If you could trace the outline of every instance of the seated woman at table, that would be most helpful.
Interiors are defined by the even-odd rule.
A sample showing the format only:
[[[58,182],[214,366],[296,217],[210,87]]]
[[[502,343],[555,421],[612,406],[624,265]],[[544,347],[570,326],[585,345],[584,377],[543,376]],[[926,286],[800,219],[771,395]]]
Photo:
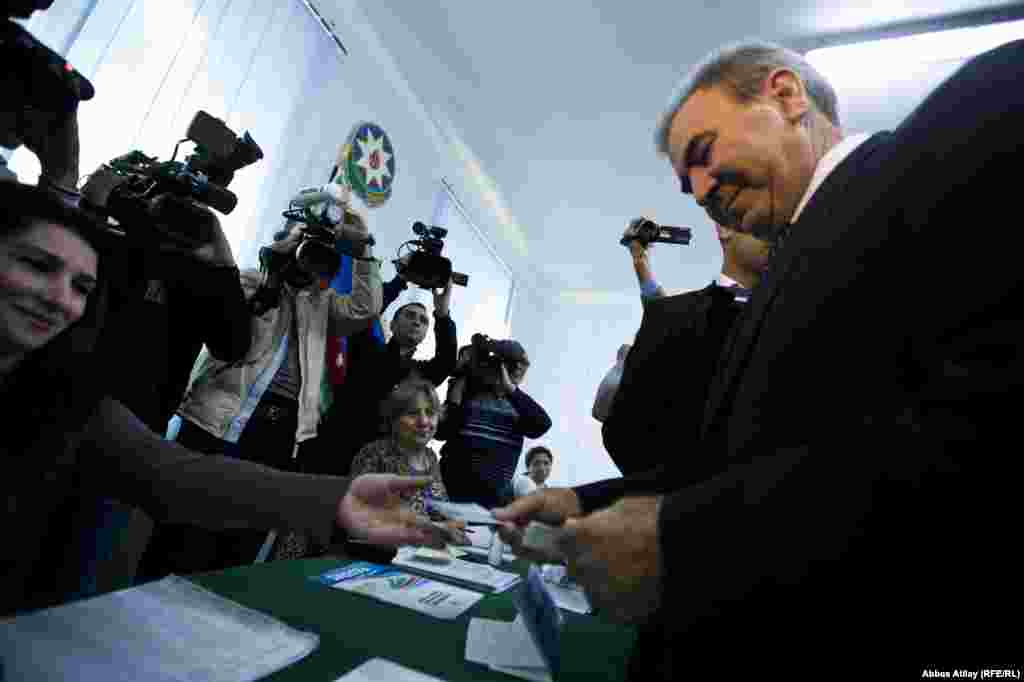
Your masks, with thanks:
[[[428,446],[438,427],[441,405],[434,385],[421,379],[413,378],[400,383],[381,404],[381,415],[390,428],[390,437],[377,440],[364,446],[353,460],[350,472],[352,476],[368,473],[386,473],[429,477],[431,483],[404,498],[405,504],[418,515],[430,516],[426,503],[427,497],[447,502],[448,496],[441,476],[437,454]],[[468,544],[459,524],[447,524],[452,528],[460,543]]]
[[[4,405],[4,428],[0,449],[5,469],[0,488],[4,512],[0,521],[6,537],[0,548],[0,616],[61,603],[78,587],[77,561],[70,561],[72,517],[68,504],[88,482],[101,494],[138,506],[155,518],[186,521],[210,527],[298,528],[317,537],[329,537],[335,524],[349,536],[384,545],[428,544],[443,547],[445,532],[404,509],[400,498],[426,482],[392,476],[364,476],[354,480],[281,472],[249,462],[195,453],[153,434],[126,407],[106,396],[106,376],[115,371],[142,371],[94,349],[101,326],[108,260],[121,244],[87,214],[67,206],[41,189],[5,180],[0,183],[0,404]]]

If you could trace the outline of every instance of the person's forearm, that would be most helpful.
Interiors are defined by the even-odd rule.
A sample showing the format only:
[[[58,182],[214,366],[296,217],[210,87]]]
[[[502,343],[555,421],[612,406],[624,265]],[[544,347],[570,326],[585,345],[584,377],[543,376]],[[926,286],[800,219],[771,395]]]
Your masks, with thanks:
[[[309,532],[325,542],[329,539],[340,501],[347,491],[349,479],[288,473],[233,458],[199,454],[152,434],[129,410],[116,401],[106,398],[88,425],[82,445],[95,468],[104,472],[111,487],[110,496],[141,507],[158,519],[199,525],[209,528],[287,528]]]
[[[408,286],[405,280],[397,275],[391,280],[382,284],[382,299],[381,314],[393,303]]]
[[[435,352],[434,357],[427,361],[424,373],[427,379],[437,387],[448,377],[454,372],[457,361],[457,333],[455,323],[449,316],[439,317],[435,316]]]
[[[518,388],[506,397],[518,413],[517,429],[524,436],[530,438],[539,438],[551,428],[552,422],[546,411],[540,405],[524,392]]]

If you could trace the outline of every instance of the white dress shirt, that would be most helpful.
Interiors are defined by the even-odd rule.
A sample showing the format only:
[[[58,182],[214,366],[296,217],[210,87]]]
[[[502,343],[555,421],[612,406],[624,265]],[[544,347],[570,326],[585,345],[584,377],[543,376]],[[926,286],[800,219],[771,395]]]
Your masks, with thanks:
[[[815,169],[808,187],[793,215],[790,222],[796,222],[813,195],[833,171],[839,165],[858,147],[872,135],[864,133],[847,136],[826,153],[819,161]]]

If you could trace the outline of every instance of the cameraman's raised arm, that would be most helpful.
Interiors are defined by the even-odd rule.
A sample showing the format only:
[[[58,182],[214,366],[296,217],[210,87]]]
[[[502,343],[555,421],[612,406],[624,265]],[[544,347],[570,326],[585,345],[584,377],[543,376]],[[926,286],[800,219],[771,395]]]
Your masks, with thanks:
[[[240,360],[247,354],[251,346],[250,314],[233,255],[218,218],[211,211],[213,241],[194,250],[194,258],[184,258],[181,268],[172,282],[176,299],[180,298],[195,317],[194,327],[198,332],[198,337],[209,349],[210,354],[218,360],[229,363]]]
[[[352,292],[348,295],[337,294],[333,289],[327,291],[332,298],[329,309],[329,319],[330,333],[339,336],[345,336],[366,328],[374,317],[381,313],[383,299],[382,286],[378,263],[373,259],[371,246],[367,243],[362,247],[362,252],[353,257]],[[369,231],[362,217],[350,210],[345,211],[345,221],[338,229],[357,239],[368,237]]]

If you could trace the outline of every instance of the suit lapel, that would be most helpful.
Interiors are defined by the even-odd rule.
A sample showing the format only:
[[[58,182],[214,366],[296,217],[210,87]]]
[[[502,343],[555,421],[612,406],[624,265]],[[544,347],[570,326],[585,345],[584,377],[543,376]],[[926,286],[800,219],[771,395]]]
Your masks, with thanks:
[[[821,229],[828,224],[828,215],[837,202],[841,205],[842,194],[851,180],[855,180],[856,169],[862,160],[889,137],[888,133],[875,135],[855,149],[826,179],[811,198],[797,222],[791,226],[791,232],[784,246],[775,255],[768,271],[754,290],[750,300],[731,330],[719,359],[719,366],[709,388],[702,429],[702,439],[714,425],[728,419],[730,398],[743,373],[763,326],[765,317],[775,301],[800,251],[801,243],[808,230]]]

